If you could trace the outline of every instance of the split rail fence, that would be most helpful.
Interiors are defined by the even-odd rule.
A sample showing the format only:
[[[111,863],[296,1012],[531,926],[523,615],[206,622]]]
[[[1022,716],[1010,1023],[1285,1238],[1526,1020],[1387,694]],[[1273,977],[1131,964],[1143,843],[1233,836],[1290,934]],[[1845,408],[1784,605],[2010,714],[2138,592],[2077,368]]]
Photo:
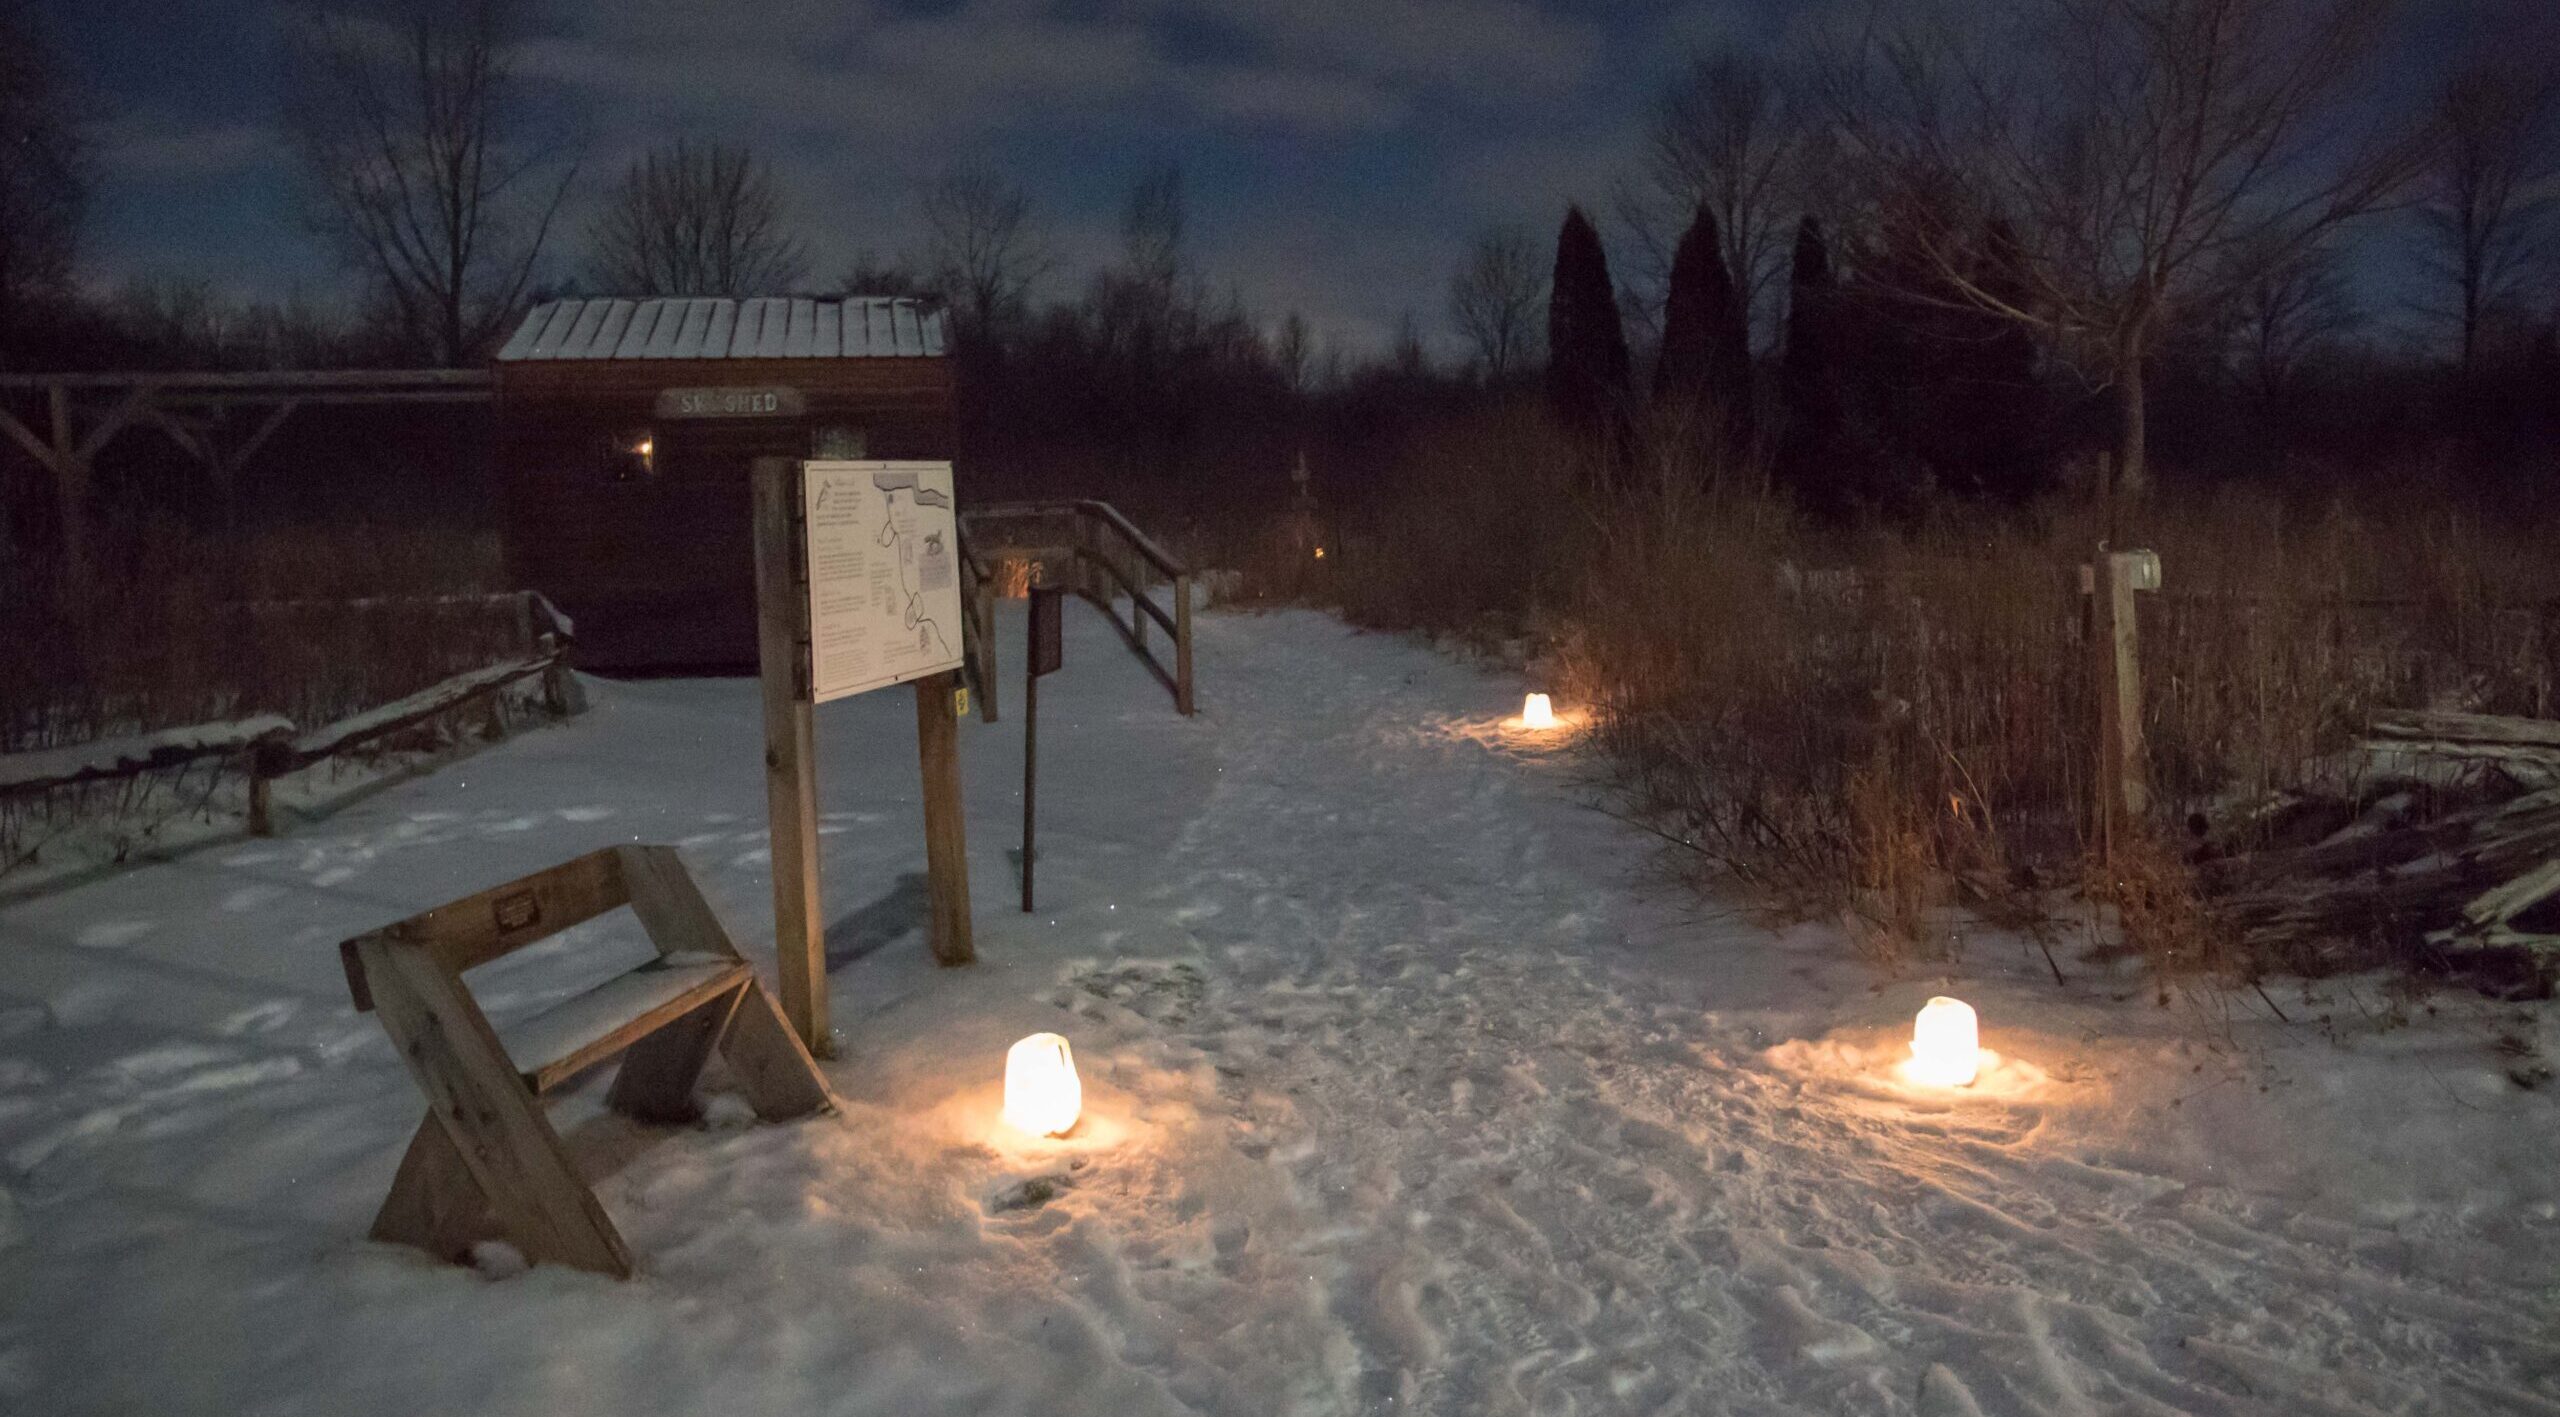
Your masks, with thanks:
[[[478,704],[495,712],[499,694],[522,681],[539,677],[546,709],[562,717],[584,706],[568,665],[572,639],[570,623],[536,592],[509,595],[353,602],[259,602],[234,607],[252,618],[359,610],[396,612],[404,608],[480,609],[510,616],[525,652],[452,675],[438,683],[360,713],[306,729],[280,714],[267,713],[0,756],[0,798],[13,798],[170,771],[206,761],[234,763],[248,780],[246,823],[251,835],[268,836],[273,832],[272,791],[274,780]]]

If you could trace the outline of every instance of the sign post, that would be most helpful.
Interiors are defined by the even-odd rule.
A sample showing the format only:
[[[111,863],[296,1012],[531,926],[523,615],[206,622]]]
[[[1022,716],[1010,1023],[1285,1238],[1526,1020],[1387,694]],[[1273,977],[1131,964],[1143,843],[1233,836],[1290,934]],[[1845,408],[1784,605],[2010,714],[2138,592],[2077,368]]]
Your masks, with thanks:
[[[914,684],[932,920],[929,944],[938,963],[966,964],[974,960],[953,698],[962,646],[956,522],[949,463],[759,459],[753,465],[759,654],[765,710],[768,805],[773,859],[777,950],[785,1015],[814,1053],[830,1053],[816,851],[813,711],[815,704],[905,682]]]
[[[1037,688],[1039,678],[1058,669],[1062,663],[1062,588],[1035,586],[1029,589],[1029,649],[1026,657],[1024,781],[1023,790],[1022,908],[1024,914],[1034,911],[1034,897]]]
[[[801,479],[799,464],[784,458],[759,458],[752,466],[758,641],[765,737],[765,765],[778,966],[783,1010],[790,1025],[815,1056],[832,1056],[819,906],[813,746],[813,707],[807,672],[797,517]]]

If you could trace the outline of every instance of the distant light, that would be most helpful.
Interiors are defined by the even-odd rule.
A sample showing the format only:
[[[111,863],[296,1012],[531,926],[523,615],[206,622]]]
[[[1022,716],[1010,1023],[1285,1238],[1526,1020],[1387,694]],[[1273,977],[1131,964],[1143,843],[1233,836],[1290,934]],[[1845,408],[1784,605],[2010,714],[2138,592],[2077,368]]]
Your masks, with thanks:
[[[653,437],[644,436],[635,444],[633,452],[644,459],[654,457],[654,441]]]
[[[1318,546],[1314,548],[1314,558],[1320,560],[1325,558],[1326,553],[1324,547]]]
[[[1524,702],[1522,721],[1524,727],[1530,729],[1551,729],[1557,726],[1549,695],[1545,693],[1529,693]]]
[[[1930,999],[1916,1017],[1908,1076],[1921,1083],[1948,1087],[1969,1086],[1976,1080],[1979,1070],[1979,1037],[1977,1015],[1972,1007],[1952,997],[1941,996]]]
[[[1067,1039],[1055,1033],[1037,1033],[1013,1043],[1006,1058],[1002,1119],[1014,1128],[1036,1136],[1062,1136],[1076,1125],[1081,1111],[1081,1088]]]

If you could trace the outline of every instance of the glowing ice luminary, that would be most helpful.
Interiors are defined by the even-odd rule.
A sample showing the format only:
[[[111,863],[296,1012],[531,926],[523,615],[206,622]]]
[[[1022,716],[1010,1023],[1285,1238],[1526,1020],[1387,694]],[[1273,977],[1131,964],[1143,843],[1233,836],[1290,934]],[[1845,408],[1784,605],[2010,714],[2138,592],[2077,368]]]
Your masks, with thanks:
[[[1020,1131],[1039,1136],[1062,1136],[1076,1125],[1081,1111],[1081,1088],[1067,1039],[1055,1033],[1037,1033],[1013,1043],[1007,1054],[1002,1114],[1005,1122]]]
[[[1530,729],[1550,729],[1557,726],[1549,695],[1545,693],[1531,693],[1526,696],[1522,718],[1523,727]]]
[[[1972,1007],[1952,997],[1941,996],[1930,999],[1916,1017],[1909,1074],[1915,1081],[1938,1086],[1966,1086],[1975,1082],[1979,1069],[1979,1040],[1977,1015]]]

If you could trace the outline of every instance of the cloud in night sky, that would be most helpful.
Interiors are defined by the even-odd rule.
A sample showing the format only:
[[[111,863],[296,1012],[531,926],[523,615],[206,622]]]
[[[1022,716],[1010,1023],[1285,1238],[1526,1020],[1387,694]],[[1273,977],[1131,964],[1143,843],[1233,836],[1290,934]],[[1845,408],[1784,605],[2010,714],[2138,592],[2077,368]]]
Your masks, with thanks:
[[[826,281],[864,252],[893,256],[914,243],[916,184],[954,160],[992,163],[1032,190],[1065,265],[1048,293],[1062,294],[1113,249],[1120,197],[1137,174],[1167,159],[1184,165],[1192,209],[1192,253],[1202,272],[1270,317],[1293,307],[1353,345],[1377,345],[1408,309],[1436,329],[1446,275],[1472,232],[1496,220],[1550,227],[1571,198],[1600,206],[1638,159],[1644,106],[1695,49],[1765,43],[1833,6],[1772,0],[1637,4],[1469,0],[958,0],[789,0],[743,7],[704,0],[535,0],[518,62],[535,124],[577,152],[590,194],[645,149],[680,136],[746,143],[773,160],[792,193]],[[90,246],[92,280],[181,271],[245,294],[334,291],[344,278],[301,222],[304,197],[277,128],[284,38],[310,14],[301,0],[89,0],[50,19],[95,113],[101,179]],[[582,215],[574,210],[554,251],[558,275],[573,270]]]

